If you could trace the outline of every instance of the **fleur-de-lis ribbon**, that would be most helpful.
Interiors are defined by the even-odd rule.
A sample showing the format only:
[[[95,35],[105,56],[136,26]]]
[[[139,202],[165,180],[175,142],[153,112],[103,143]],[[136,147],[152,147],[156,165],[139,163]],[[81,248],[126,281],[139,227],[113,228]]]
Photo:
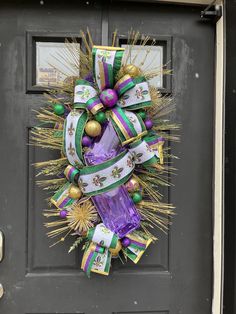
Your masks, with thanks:
[[[82,143],[81,145],[81,143],[85,125],[86,124],[88,115],[86,111],[82,110],[75,110],[75,109],[70,112],[65,121],[64,128],[64,132],[63,136],[64,138],[63,149],[66,156],[70,164],[74,166],[83,165]]]
[[[156,155],[159,160],[159,161],[161,165],[164,163],[164,159],[163,148],[165,141],[163,137],[162,136],[158,136],[155,132],[151,131],[149,131],[149,132],[143,139],[150,147]]]
[[[113,232],[106,228],[104,224],[100,222],[95,228],[91,228],[87,233],[87,237],[90,242],[85,251],[82,261],[81,267],[86,273],[89,277],[90,272],[94,272],[105,275],[108,275],[109,273],[111,261],[111,253],[108,248],[116,248],[119,239],[117,235]]]

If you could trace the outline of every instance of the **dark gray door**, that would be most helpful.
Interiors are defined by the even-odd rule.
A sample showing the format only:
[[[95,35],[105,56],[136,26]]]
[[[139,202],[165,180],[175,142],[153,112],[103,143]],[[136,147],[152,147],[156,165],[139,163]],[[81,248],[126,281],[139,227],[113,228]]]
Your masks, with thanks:
[[[5,235],[5,257],[0,266],[0,280],[6,293],[0,301],[0,313],[5,314],[43,313],[48,314],[61,313],[65,314],[84,313],[90,314],[133,313],[145,314],[149,313],[158,314],[207,314],[211,312],[212,285],[212,176],[214,57],[214,25],[200,22],[200,8],[155,4],[116,2],[105,8],[98,3],[73,1],[62,2],[44,1],[11,1],[10,3],[2,1],[0,13],[0,49],[1,53],[0,66],[0,97],[1,181],[0,206],[1,212],[0,227]],[[118,28],[123,40],[131,27],[165,42],[166,62],[170,58],[174,74],[171,81],[165,82],[163,92],[172,91],[176,97],[177,111],[173,117],[175,121],[182,123],[181,143],[172,146],[172,152],[181,158],[175,162],[179,175],[169,178],[175,186],[170,188],[167,196],[177,207],[176,214],[168,235],[158,234],[159,242],[151,247],[138,266],[131,264],[124,266],[116,262],[109,277],[95,275],[89,280],[80,269],[80,257],[77,251],[68,255],[66,245],[50,248],[43,225],[42,208],[47,207],[44,201],[45,195],[35,185],[35,173],[31,163],[47,158],[49,153],[28,146],[30,130],[35,124],[31,110],[37,108],[42,104],[43,96],[35,85],[35,41],[58,42],[64,36],[77,35],[81,28],[85,29],[89,27],[95,42],[101,44],[111,43],[112,32]]]

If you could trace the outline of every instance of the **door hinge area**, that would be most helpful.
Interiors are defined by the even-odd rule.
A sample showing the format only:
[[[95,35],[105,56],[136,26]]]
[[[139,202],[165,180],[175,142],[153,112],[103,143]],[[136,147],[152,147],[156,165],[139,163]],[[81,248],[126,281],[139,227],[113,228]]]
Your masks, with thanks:
[[[222,16],[222,6],[220,5],[214,5],[215,1],[216,0],[211,4],[207,6],[205,10],[201,11],[200,18],[201,16],[201,20],[206,21],[211,21],[216,23]]]

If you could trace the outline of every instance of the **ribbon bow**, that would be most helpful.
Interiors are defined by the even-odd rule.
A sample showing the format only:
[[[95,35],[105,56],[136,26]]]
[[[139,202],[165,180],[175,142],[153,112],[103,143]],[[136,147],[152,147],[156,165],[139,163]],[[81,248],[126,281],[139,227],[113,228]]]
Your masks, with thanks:
[[[64,129],[64,153],[67,157],[70,164],[76,168],[82,168],[76,176],[68,180],[79,185],[84,194],[89,195],[94,195],[105,192],[126,182],[131,175],[136,163],[146,166],[152,165],[158,162],[163,163],[163,148],[164,140],[156,135],[147,131],[145,124],[137,112],[132,111],[151,105],[151,98],[148,85],[144,77],[140,76],[133,78],[127,73],[121,79],[117,80],[117,74],[121,68],[123,53],[124,55],[124,48],[94,46],[92,52],[93,60],[94,84],[86,80],[81,79],[76,81],[74,96],[74,108],[69,114],[66,119]],[[101,93],[111,87],[117,95],[117,101],[115,107],[108,109],[110,120],[122,145],[126,147],[123,152],[114,158],[104,163],[95,166],[85,167],[83,158],[81,142],[84,128],[88,118],[88,111],[95,115],[99,110],[105,109],[100,97]]]
[[[81,267],[87,274],[89,277],[91,272],[94,272],[108,276],[111,264],[111,259],[112,255],[109,249],[114,249],[117,247],[119,240],[118,236],[107,228],[102,222],[95,227],[89,230],[87,236],[88,240],[90,241],[85,250],[82,261]],[[126,236],[126,239],[128,239],[128,246],[123,249],[124,254],[135,263],[139,261],[145,251],[152,241],[151,239],[146,239],[139,235],[135,231]]]

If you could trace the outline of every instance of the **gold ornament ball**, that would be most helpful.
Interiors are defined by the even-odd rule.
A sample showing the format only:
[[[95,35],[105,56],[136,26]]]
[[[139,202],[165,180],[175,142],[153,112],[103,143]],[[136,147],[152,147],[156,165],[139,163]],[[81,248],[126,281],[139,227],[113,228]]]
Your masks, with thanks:
[[[125,74],[129,74],[131,77],[135,77],[140,75],[141,73],[140,69],[134,65],[130,64],[129,64],[125,66],[124,67],[123,69]]]
[[[91,137],[95,137],[101,134],[101,126],[98,122],[94,120],[90,120],[89,123],[88,121],[85,127],[85,131],[87,135]]]
[[[111,249],[113,248],[109,248],[109,250],[111,253],[113,257],[119,256],[118,255],[119,253],[122,248],[122,246],[121,241],[118,241],[116,247],[117,248]]]
[[[132,193],[140,190],[140,185],[138,181],[134,178],[131,178],[125,185],[125,186],[128,191],[128,192]]]
[[[78,187],[74,185],[73,184],[70,188],[69,193],[69,197],[73,198],[74,199],[80,199],[82,195],[82,193],[79,187]]]

